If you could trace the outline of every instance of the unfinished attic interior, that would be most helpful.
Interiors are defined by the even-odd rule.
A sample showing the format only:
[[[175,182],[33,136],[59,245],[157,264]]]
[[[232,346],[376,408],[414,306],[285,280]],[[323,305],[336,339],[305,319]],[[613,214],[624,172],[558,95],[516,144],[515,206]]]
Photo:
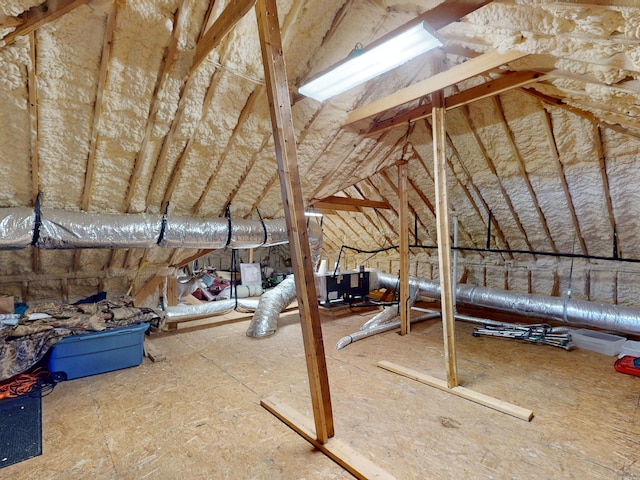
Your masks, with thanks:
[[[5,0],[0,3],[0,337],[0,478],[418,478],[640,478],[638,456],[640,381],[640,220],[640,4],[635,0],[323,0]],[[438,45],[351,88],[319,101],[303,91],[315,78],[413,28],[432,34]],[[377,64],[394,54],[376,54]]]

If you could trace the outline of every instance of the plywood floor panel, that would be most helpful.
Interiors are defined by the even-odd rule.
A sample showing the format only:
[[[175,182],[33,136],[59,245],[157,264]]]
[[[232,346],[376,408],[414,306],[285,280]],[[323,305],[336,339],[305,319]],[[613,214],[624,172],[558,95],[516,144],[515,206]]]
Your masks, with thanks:
[[[412,325],[412,334],[402,337],[392,331],[362,340],[335,351],[338,339],[357,330],[374,313],[322,319],[337,436],[399,479],[542,479],[640,479],[640,469],[636,461],[640,435],[640,378],[614,372],[614,358],[582,350],[567,351],[554,347],[528,344],[508,339],[471,336],[471,324],[456,323],[459,376],[463,386],[534,411],[534,418],[530,424],[376,367],[377,361],[386,360],[445,379],[441,324],[436,319]],[[154,348],[166,356],[166,361],[154,363],[145,358],[141,366],[60,383],[43,401],[43,455],[0,470],[0,479],[263,479],[345,479],[353,478],[260,406],[258,401],[272,394],[308,417],[311,409],[300,329],[296,313],[283,316],[275,336],[258,340],[245,336],[248,321],[207,328],[186,329],[151,337]]]

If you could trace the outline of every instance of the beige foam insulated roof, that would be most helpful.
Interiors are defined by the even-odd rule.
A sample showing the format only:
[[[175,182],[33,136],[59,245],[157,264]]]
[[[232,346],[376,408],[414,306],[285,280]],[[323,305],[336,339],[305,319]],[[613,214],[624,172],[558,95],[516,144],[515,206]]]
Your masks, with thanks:
[[[614,303],[640,305],[635,259],[640,259],[640,168],[640,8],[634,0],[501,0],[497,1],[277,0],[305,206],[324,212],[324,257],[334,262],[342,244],[368,251],[398,245],[398,162],[408,161],[409,241],[425,247],[436,245],[430,78],[452,72],[442,85],[448,109],[446,115],[449,212],[458,222],[459,274],[467,282],[531,292],[565,294]],[[194,57],[218,19],[248,2],[177,0],[6,0],[0,3],[0,174],[0,208],[35,207],[38,191],[42,209],[109,214],[164,214],[206,219],[223,217],[226,210],[236,219],[276,219],[284,217],[255,10],[233,19],[234,26],[194,69]],[[46,250],[28,247],[0,250],[0,290],[32,299],[75,296],[102,289],[123,294],[139,270],[139,279],[167,273],[199,252],[193,249],[139,248]],[[298,85],[347,56],[357,44],[366,45],[420,15],[432,23],[444,46],[372,81],[322,103],[297,95]],[[398,267],[396,250],[381,255],[344,253],[347,268],[360,263],[394,272]],[[437,278],[436,250],[413,247],[409,273]],[[422,84],[414,97],[400,100],[401,92]]]

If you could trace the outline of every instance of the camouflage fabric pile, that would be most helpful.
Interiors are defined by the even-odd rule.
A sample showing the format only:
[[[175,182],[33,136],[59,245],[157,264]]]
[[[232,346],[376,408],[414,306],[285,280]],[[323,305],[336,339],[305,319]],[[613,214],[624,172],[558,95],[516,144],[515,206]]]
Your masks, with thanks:
[[[0,329],[0,381],[24,372],[41,360],[50,348],[63,337],[123,327],[140,323],[147,322],[156,327],[160,327],[164,319],[163,313],[149,308],[133,307],[133,297],[119,297],[94,303],[78,304],[46,303],[28,309],[15,326],[6,326]],[[46,318],[29,319],[30,314],[47,314]]]

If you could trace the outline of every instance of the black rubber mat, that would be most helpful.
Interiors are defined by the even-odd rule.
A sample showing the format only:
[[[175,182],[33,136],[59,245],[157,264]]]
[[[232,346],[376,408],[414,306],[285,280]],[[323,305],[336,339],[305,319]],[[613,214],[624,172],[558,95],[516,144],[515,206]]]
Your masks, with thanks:
[[[40,391],[31,392],[33,396],[27,395],[0,400],[0,468],[8,466],[42,454],[42,427],[41,400]]]

